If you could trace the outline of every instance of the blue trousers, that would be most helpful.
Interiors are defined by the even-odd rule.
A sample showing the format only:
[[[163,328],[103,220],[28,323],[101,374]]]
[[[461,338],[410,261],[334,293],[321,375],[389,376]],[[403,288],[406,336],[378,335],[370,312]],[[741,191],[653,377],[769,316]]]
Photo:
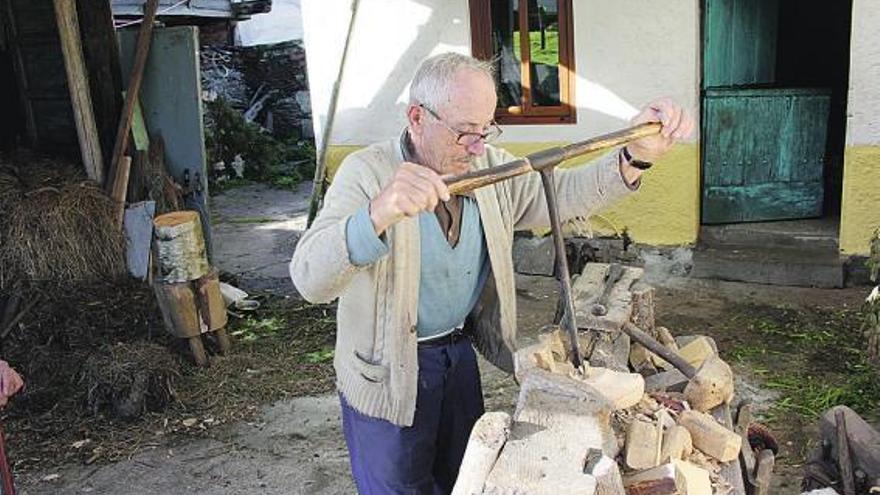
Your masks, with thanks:
[[[413,426],[409,427],[396,426],[388,421],[367,416],[353,409],[341,394],[343,430],[351,460],[352,473],[360,495],[406,494],[449,494],[453,488],[472,427],[484,411],[481,386],[476,356],[469,340],[465,339],[453,344],[418,349],[419,377],[416,410]]]

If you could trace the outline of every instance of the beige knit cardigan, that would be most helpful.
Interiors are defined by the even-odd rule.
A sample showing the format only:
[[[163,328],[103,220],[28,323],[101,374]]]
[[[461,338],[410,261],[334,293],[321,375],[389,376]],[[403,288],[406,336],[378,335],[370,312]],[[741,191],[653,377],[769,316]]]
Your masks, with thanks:
[[[417,217],[405,219],[386,230],[382,239],[390,248],[389,254],[367,266],[355,266],[350,261],[346,240],[346,224],[349,217],[375,197],[390,181],[403,160],[397,139],[373,145],[351,154],[343,162],[326,194],[323,207],[312,226],[299,241],[290,264],[291,277],[301,296],[314,303],[326,303],[338,298],[337,333],[334,360],[338,389],[355,409],[369,416],[385,419],[397,425],[411,426],[415,412],[418,371],[416,330],[420,269],[420,231]],[[512,249],[514,231],[548,226],[548,213],[539,174],[533,173],[480,189],[475,191],[491,267],[483,292],[465,324],[473,330],[475,346],[488,360],[505,371],[513,372],[516,343],[516,304]],[[585,215],[632,191],[620,174],[617,153],[611,153],[586,166],[558,171],[555,175],[562,219]],[[487,145],[485,154],[475,161],[474,170],[502,164],[516,158],[503,150]]]

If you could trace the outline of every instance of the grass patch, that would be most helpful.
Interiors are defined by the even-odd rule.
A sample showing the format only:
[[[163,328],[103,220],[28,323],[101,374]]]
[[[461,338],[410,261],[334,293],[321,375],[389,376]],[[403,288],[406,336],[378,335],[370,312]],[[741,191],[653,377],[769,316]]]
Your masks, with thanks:
[[[727,353],[732,361],[754,373],[760,381],[760,386],[779,392],[779,399],[769,408],[768,419],[771,426],[779,426],[797,419],[804,423],[813,422],[830,407],[841,404],[847,405],[863,415],[872,416],[880,405],[880,381],[862,349],[862,336],[860,330],[861,316],[857,310],[821,308],[807,310],[784,307],[765,307],[756,312],[753,308],[731,320],[741,329],[744,338]]]

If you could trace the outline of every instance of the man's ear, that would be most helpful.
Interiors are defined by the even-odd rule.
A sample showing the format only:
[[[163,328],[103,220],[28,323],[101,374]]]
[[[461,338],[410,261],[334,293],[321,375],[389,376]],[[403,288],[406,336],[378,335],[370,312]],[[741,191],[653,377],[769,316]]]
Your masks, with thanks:
[[[410,104],[407,108],[406,112],[408,124],[412,132],[417,133],[421,133],[421,128],[424,122],[424,110],[418,105],[414,104]]]

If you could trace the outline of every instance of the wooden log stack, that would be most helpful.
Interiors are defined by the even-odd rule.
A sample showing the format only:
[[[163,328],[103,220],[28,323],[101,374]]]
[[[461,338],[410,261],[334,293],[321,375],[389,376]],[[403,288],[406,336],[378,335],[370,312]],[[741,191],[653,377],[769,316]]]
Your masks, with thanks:
[[[220,291],[218,271],[209,265],[205,251],[205,244],[198,213],[194,211],[178,211],[158,216],[154,220],[154,237],[155,259],[157,263],[157,276],[154,280],[153,285],[166,328],[175,337],[187,339],[195,361],[200,366],[208,366],[208,360],[201,334],[211,333],[215,336],[221,353],[227,352],[231,344],[226,328],[227,322],[226,306]]]
[[[588,264],[574,283],[575,305],[581,349],[586,350],[590,365],[575,370],[565,353],[569,347],[565,333],[553,325],[542,330],[537,344],[519,350],[516,355],[516,375],[521,387],[514,415],[490,411],[478,423],[470,439],[454,494],[509,494],[532,495],[570,493],[592,495],[712,495],[718,493],[737,495],[761,493],[752,485],[747,493],[738,458],[742,450],[752,451],[732,425],[718,420],[730,417],[729,403],[733,398],[730,368],[719,358],[713,339],[703,336],[674,337],[667,329],[654,325],[653,288],[641,281],[642,269],[625,267],[623,275],[606,286],[603,279],[609,265]],[[635,324],[679,356],[690,369],[686,373],[633,341],[622,330],[626,324]],[[604,314],[591,308],[603,293]],[[720,376],[721,387],[705,386],[705,380]]]

